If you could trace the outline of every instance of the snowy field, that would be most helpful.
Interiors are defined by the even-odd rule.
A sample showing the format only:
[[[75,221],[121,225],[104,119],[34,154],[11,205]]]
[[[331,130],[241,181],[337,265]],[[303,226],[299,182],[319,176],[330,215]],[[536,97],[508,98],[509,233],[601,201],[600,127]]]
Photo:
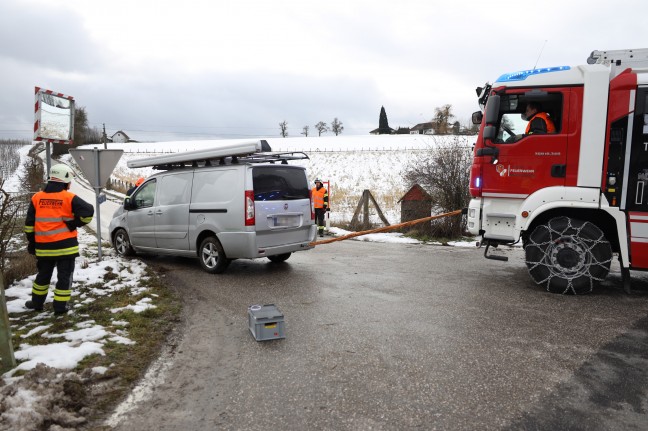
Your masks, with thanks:
[[[364,189],[370,190],[385,215],[391,224],[400,223],[400,205],[398,201],[411,185],[405,183],[403,176],[408,166],[434,146],[458,139],[469,151],[476,137],[472,136],[389,135],[369,135],[353,136],[339,135],[341,136],[286,138],[265,138],[274,152],[302,151],[309,156],[309,160],[295,161],[290,163],[306,167],[310,181],[318,178],[329,182],[329,192],[332,211],[330,215],[332,223],[349,223]],[[250,142],[250,139],[242,140],[181,141],[151,143],[108,143],[108,149],[120,149],[125,151],[112,175],[113,179],[134,183],[138,177],[147,177],[157,172],[150,168],[131,169],[126,166],[128,161],[157,155],[210,148],[225,143]],[[371,216],[373,222],[379,220],[374,211]],[[82,148],[93,148],[96,146],[86,146]]]

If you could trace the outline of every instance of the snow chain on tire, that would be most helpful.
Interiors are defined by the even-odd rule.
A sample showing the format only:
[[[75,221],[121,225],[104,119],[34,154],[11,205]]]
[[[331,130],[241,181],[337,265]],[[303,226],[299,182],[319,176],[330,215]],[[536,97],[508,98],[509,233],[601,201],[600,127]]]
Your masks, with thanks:
[[[591,292],[596,283],[604,280],[609,271],[612,258],[611,246],[600,229],[594,223],[563,217],[559,217],[550,220],[545,224],[537,226],[529,237],[525,248],[526,262],[530,275],[538,285],[544,285],[549,292],[567,294],[581,294]]]

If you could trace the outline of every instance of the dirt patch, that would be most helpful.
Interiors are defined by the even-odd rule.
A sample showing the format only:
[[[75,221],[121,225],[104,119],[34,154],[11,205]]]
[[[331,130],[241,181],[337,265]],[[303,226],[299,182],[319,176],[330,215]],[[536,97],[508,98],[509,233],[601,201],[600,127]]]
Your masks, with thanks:
[[[88,384],[92,378],[84,378],[74,372],[63,372],[57,369],[40,364],[33,369],[26,373],[19,381],[9,385],[3,385],[0,389],[0,430],[4,431],[15,430],[75,430],[87,422],[87,416],[92,413],[88,405]]]

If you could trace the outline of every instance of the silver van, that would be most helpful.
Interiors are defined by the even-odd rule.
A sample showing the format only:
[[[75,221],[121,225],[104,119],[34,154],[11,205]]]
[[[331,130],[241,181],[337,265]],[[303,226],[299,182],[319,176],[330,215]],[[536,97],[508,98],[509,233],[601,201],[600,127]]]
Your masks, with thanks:
[[[252,259],[266,257],[273,262],[284,262],[293,252],[311,249],[316,233],[313,208],[305,168],[286,164],[296,158],[295,153],[269,153],[214,157],[202,150],[199,155],[188,152],[175,159],[163,155],[161,159],[150,158],[148,166],[167,170],[149,177],[131,196],[126,198],[124,204],[114,215],[109,228],[112,245],[119,255],[126,256],[139,252],[197,257],[204,270],[211,273],[222,273],[232,260],[241,258]]]

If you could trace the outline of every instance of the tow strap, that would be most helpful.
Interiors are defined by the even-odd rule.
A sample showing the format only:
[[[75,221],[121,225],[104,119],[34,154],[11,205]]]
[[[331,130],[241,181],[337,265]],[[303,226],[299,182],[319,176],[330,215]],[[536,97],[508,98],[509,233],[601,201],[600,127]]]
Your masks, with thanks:
[[[311,242],[309,245],[313,246],[331,243],[348,239],[368,234],[384,232],[397,229],[411,226],[417,224],[422,223],[441,218],[453,216],[462,214],[462,210],[456,210],[454,211],[432,216],[414,220],[394,225],[364,231],[356,232],[342,236],[330,239]]]

